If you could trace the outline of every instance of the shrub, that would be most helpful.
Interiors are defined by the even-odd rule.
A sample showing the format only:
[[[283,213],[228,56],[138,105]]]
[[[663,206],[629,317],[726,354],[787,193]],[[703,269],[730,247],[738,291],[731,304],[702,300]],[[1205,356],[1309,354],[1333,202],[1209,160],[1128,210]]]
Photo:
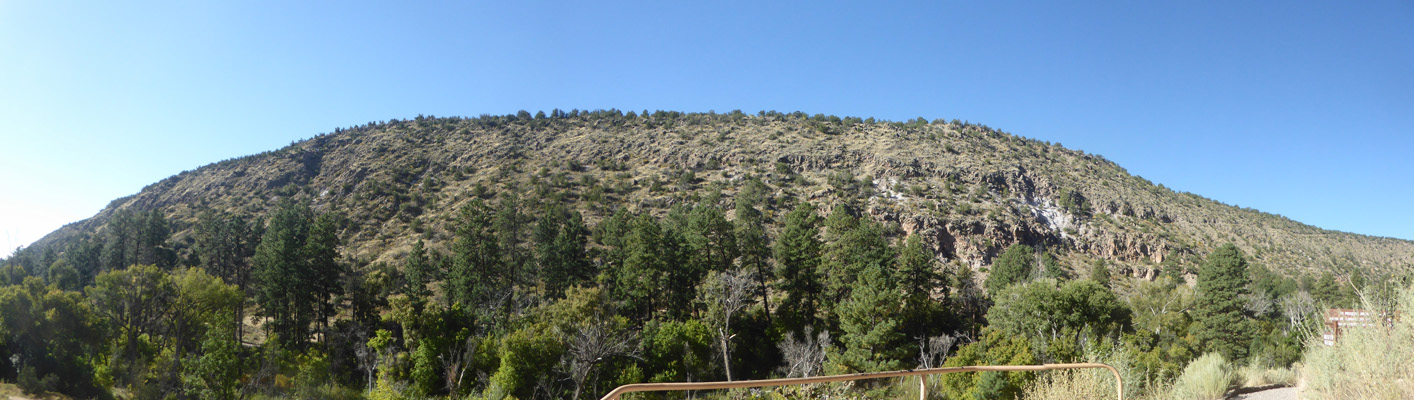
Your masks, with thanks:
[[[1209,353],[1200,357],[1189,364],[1175,383],[1172,394],[1173,399],[1209,400],[1222,398],[1230,386],[1235,382],[1236,376],[1232,371],[1226,360],[1219,353]]]

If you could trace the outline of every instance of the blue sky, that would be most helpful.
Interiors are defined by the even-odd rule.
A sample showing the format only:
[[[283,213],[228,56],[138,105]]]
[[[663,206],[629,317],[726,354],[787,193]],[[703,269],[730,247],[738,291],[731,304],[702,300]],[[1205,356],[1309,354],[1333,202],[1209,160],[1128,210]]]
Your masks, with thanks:
[[[1076,5],[1053,2],[893,2],[885,4],[831,5],[820,2],[419,2],[73,2],[0,0],[0,250],[23,245],[64,224],[91,216],[109,201],[181,171],[224,159],[271,150],[334,128],[420,114],[473,116],[559,108],[692,111],[777,110],[903,120],[916,117],[962,119],[1105,156],[1136,174],[1171,188],[1282,215],[1323,228],[1414,240],[1410,179],[1414,167],[1414,4],[1407,1],[1313,2],[1120,2]]]

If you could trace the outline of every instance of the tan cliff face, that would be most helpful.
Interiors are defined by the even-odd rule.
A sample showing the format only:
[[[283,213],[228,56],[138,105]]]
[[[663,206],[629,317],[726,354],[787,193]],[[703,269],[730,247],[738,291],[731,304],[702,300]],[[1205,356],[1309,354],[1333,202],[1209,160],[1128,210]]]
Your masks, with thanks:
[[[100,229],[117,208],[160,209],[173,221],[173,242],[189,245],[195,215],[207,207],[261,216],[282,198],[292,196],[311,201],[317,209],[338,212],[349,218],[342,233],[345,255],[362,262],[399,258],[413,241],[424,238],[435,248],[447,246],[454,212],[482,186],[487,195],[514,190],[533,207],[536,202],[561,201],[581,210],[592,225],[619,207],[662,214],[673,205],[721,194],[718,204],[727,210],[748,176],[762,179],[775,203],[766,212],[779,222],[791,201],[811,201],[825,214],[838,202],[855,203],[865,214],[894,228],[893,235],[919,233],[943,261],[980,269],[1013,242],[1044,248],[1078,270],[1095,258],[1117,262],[1117,273],[1152,279],[1169,255],[1199,256],[1226,242],[1234,242],[1260,264],[1287,273],[1325,269],[1345,273],[1357,267],[1378,272],[1408,271],[1414,264],[1414,242],[1316,229],[1278,216],[1221,204],[1192,194],[1176,192],[1134,176],[1101,157],[975,125],[952,122],[866,123],[856,120],[769,113],[764,115],[659,113],[649,117],[603,112],[572,117],[523,120],[503,117],[432,118],[365,125],[315,137],[275,151],[212,164],[173,176],[114,202],[92,218],[62,228],[32,247],[59,246]],[[1088,213],[1064,199],[1084,199]]]

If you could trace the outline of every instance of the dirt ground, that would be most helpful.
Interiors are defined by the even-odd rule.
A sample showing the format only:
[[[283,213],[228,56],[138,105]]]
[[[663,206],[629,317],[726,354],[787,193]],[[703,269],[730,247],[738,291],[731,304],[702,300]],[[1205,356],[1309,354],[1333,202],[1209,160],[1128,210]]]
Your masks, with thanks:
[[[1272,389],[1236,396],[1235,399],[1256,400],[1294,400],[1298,399],[1298,390],[1294,387],[1285,387]]]

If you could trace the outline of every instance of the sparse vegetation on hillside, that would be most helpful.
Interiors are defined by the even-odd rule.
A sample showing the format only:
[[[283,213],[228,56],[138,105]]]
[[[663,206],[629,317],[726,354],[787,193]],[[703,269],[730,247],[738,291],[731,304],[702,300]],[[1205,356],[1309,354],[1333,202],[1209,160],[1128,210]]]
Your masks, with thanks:
[[[555,110],[499,116],[397,120],[344,129],[271,152],[214,164],[164,180],[0,262],[0,376],[34,393],[52,391],[80,397],[130,394],[136,398],[591,398],[623,383],[759,378],[928,366],[1119,360],[1138,394],[1164,391],[1201,352],[1221,352],[1244,364],[1286,369],[1300,358],[1319,306],[1351,304],[1355,287],[1403,278],[1411,243],[1321,231],[1288,220],[1167,191],[1092,155],[954,120],[887,122],[819,115]],[[945,398],[1008,398],[1066,382],[1033,373],[953,374],[928,383]],[[904,393],[897,381],[803,390],[873,398]]]

